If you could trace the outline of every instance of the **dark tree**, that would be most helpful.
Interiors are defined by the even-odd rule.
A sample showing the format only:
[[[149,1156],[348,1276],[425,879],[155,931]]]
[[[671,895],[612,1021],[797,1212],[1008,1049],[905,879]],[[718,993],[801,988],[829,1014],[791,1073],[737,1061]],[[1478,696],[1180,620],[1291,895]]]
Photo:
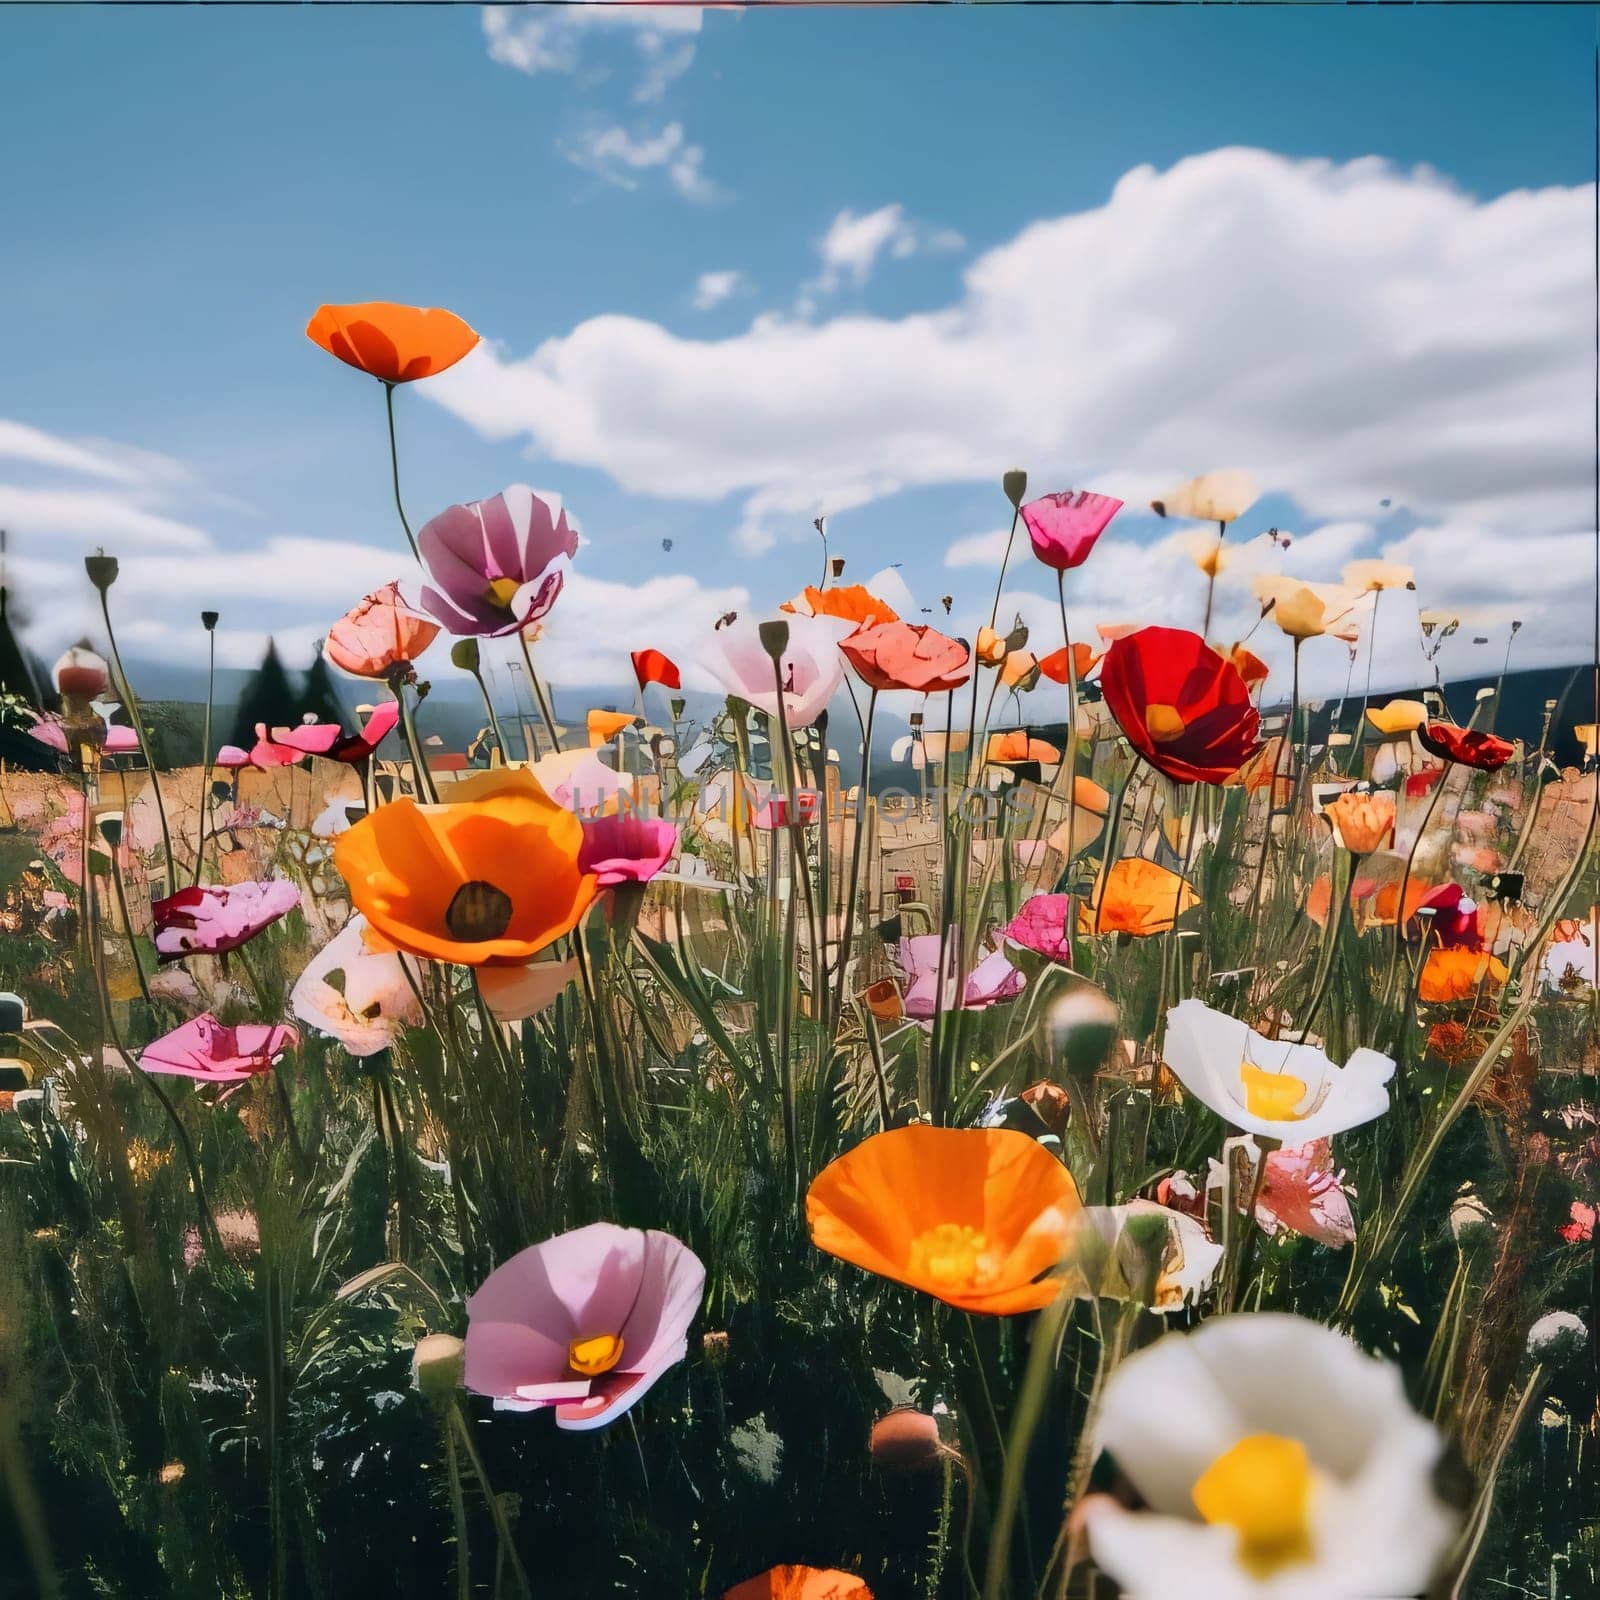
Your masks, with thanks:
[[[299,722],[309,716],[322,723],[343,723],[345,710],[324,657],[319,648],[310,667],[304,677],[294,720]]]
[[[257,723],[268,727],[292,725],[299,721],[296,695],[273,642],[270,638],[261,665],[243,690],[233,726],[230,742],[247,750],[255,743]]]

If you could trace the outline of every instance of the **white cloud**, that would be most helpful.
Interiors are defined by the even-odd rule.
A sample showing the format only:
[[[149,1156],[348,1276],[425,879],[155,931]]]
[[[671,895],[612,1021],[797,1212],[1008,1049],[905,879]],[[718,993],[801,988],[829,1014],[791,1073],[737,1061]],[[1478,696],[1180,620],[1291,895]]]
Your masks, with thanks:
[[[639,187],[639,173],[661,168],[675,191],[694,203],[709,204],[722,197],[722,191],[704,173],[704,147],[688,142],[682,124],[672,121],[655,134],[635,135],[620,125],[590,130],[563,151],[571,162],[613,184],[629,190]]]
[[[608,0],[586,0],[582,3],[517,7],[489,6],[483,11],[483,28],[491,59],[530,75],[600,71],[605,41],[624,41],[632,46],[640,72],[633,99],[643,103],[659,99],[669,84],[691,66],[703,20],[701,11],[696,7],[619,3]]]
[[[735,295],[749,292],[749,279],[739,268],[703,272],[697,278],[692,302],[696,310],[707,311],[714,309]]]
[[[745,496],[739,545],[754,551],[784,526],[803,538],[810,515],[862,505],[911,487],[996,482],[1002,467],[1025,464],[1036,486],[1093,485],[1137,504],[1195,472],[1223,465],[1252,471],[1268,491],[1291,495],[1306,524],[1351,523],[1380,515],[1379,505],[1472,544],[1418,579],[1447,594],[1472,571],[1519,568],[1518,582],[1542,584],[1553,632],[1566,630],[1588,576],[1518,559],[1518,541],[1572,537],[1587,525],[1592,457],[1592,375],[1580,330],[1592,325],[1590,188],[1547,188],[1478,201],[1427,171],[1402,172],[1373,157],[1341,165],[1228,148],[1123,176],[1103,206],[1037,222],[974,261],[950,305],[897,317],[851,315],[815,322],[765,315],[735,338],[683,338],[650,321],[608,313],[517,358],[490,345],[429,385],[426,393],[493,438],[523,437],[546,458],[604,470],[629,491],[699,501]],[[895,230],[857,220],[832,248],[837,272],[869,271]]]
[[[77,540],[86,554],[98,546],[125,548],[157,548],[203,550],[209,537],[198,527],[144,508],[128,497],[104,489],[79,487],[42,487],[0,484],[0,524],[31,537],[44,535],[54,542]]]
[[[838,213],[817,246],[823,270],[808,288],[824,294],[835,291],[847,280],[857,289],[866,282],[884,251],[895,259],[905,259],[918,254],[958,252],[966,244],[962,236],[950,228],[931,228],[908,217],[897,202],[860,216],[846,209]]]
[[[948,568],[979,567],[997,569],[1001,566],[1011,535],[1011,530],[1005,526],[988,532],[966,536],[953,542],[946,551],[944,565]],[[1026,547],[1027,534],[1020,530],[1019,537]]]

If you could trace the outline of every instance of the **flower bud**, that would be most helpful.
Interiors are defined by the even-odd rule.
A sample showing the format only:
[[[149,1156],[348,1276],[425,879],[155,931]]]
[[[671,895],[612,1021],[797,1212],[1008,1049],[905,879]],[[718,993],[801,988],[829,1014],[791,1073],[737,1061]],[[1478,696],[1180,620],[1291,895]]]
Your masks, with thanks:
[[[909,1407],[898,1407],[879,1419],[873,1426],[869,1438],[869,1452],[874,1465],[887,1472],[916,1473],[931,1470],[939,1465],[944,1452],[936,1419],[932,1416]]]
[[[1002,481],[1003,491],[1013,507],[1019,509],[1026,494],[1028,477],[1024,469],[1010,469],[1003,474]]]
[[[1052,1007],[1049,1016],[1049,1026],[1057,1054],[1073,1077],[1084,1078],[1091,1076],[1105,1064],[1116,1041],[1119,1019],[1118,1007],[1100,990],[1086,985],[1065,996]]]
[[[1527,1350],[1534,1358],[1549,1365],[1565,1365],[1579,1355],[1588,1341],[1588,1328],[1582,1319],[1572,1312],[1557,1310],[1546,1313],[1534,1322],[1527,1335]]]
[[[53,669],[53,676],[58,691],[64,697],[88,701],[105,692],[109,686],[109,668],[105,660],[84,646],[75,646],[68,649],[58,660]]]
[[[480,668],[480,649],[477,639],[472,637],[462,637],[452,645],[450,653],[451,662],[456,668],[476,675]]]
[[[418,1391],[430,1399],[445,1400],[461,1387],[464,1368],[464,1345],[462,1340],[449,1334],[435,1333],[423,1336],[416,1344],[413,1357],[413,1382]]]

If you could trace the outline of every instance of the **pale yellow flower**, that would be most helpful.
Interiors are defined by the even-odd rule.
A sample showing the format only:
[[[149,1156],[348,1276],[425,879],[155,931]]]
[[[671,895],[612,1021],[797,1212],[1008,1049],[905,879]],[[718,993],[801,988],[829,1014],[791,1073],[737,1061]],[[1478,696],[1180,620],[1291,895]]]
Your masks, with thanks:
[[[1259,499],[1260,489],[1249,473],[1238,470],[1222,470],[1208,473],[1191,480],[1151,503],[1157,514],[1220,523],[1233,522]]]
[[[1408,566],[1379,559],[1364,559],[1348,563],[1342,571],[1341,581],[1344,586],[1358,592],[1377,592],[1385,590],[1415,588],[1414,571]]]

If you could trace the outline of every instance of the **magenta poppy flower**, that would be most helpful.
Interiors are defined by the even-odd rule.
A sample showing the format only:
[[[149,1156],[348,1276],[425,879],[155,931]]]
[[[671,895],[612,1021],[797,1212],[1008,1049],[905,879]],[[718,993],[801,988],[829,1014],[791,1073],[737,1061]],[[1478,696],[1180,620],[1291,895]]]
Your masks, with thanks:
[[[1052,961],[1071,965],[1071,947],[1068,930],[1072,907],[1071,897],[1065,894],[1036,894],[1026,902],[1002,932],[1006,940],[1044,956]]]
[[[399,721],[399,702],[390,700],[376,705],[359,733],[347,736],[339,724],[310,721],[291,727],[274,727],[269,731],[265,724],[256,724],[256,742],[250,751],[231,745],[222,746],[213,765],[229,770],[252,766],[263,770],[292,765],[313,754],[351,764],[370,757]]]
[[[286,879],[225,885],[192,886],[152,903],[156,948],[161,961],[177,960],[194,953],[219,954],[241,946],[273,922],[300,905],[300,890]]]
[[[527,1247],[498,1267],[469,1299],[464,1378],[467,1389],[494,1398],[497,1409],[528,1410],[555,1407],[557,1427],[583,1432],[605,1425],[635,1404],[667,1369],[685,1357],[687,1331],[701,1304],[705,1269],[694,1253],[670,1234],[595,1223]]]
[[[1092,492],[1070,491],[1051,494],[1021,506],[1020,513],[1029,533],[1035,555],[1044,564],[1056,570],[1072,570],[1085,562],[1103,531],[1124,504],[1120,499]]]
[[[567,522],[564,509],[547,503],[530,488],[519,483],[488,499],[450,507],[427,523],[418,534],[419,553],[435,586],[422,589],[423,606],[454,635],[509,636],[549,613],[559,596],[565,577],[558,560],[575,556],[579,539]]]
[[[53,715],[37,716],[28,731],[38,741],[63,754],[68,752],[68,741],[65,728],[60,717]],[[104,740],[101,748],[104,755],[118,755],[134,753],[140,749],[137,731],[126,725],[106,723]]]
[[[601,888],[627,882],[646,883],[662,870],[678,844],[678,827],[664,820],[625,814],[612,814],[585,819],[578,860],[580,871],[594,874]]]
[[[212,1083],[236,1083],[270,1070],[276,1060],[299,1041],[298,1030],[291,1025],[245,1024],[234,1027],[224,1025],[207,1012],[175,1028],[145,1048],[139,1062],[146,1072],[190,1077]]]
[[[1430,891],[1419,902],[1417,912],[1432,911],[1431,930],[1440,947],[1480,951],[1484,948],[1479,909],[1458,884],[1445,883]],[[1426,921],[1413,912],[1413,921],[1420,927]]]
[[[959,954],[960,939],[958,931],[951,936],[945,948],[946,975],[942,987],[937,981],[942,939],[940,934],[917,935],[900,940],[899,959],[906,981],[903,1004],[906,1015],[919,1019],[931,1019],[938,1010],[979,1009],[1017,997],[1026,985],[1025,976],[998,951],[984,955],[967,975],[959,999],[955,993],[955,969]]]

